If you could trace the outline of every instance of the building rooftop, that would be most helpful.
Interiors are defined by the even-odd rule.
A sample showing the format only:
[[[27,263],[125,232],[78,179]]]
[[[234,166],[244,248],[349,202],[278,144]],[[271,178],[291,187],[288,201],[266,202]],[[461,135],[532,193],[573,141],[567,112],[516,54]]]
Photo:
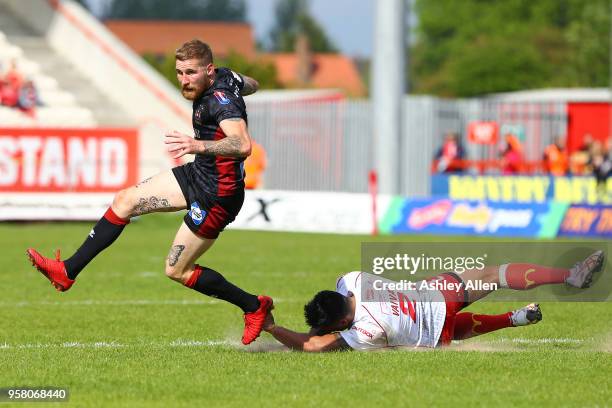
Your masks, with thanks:
[[[337,88],[341,89],[351,96],[365,96],[366,90],[355,64],[349,57],[341,54],[336,54],[314,53],[312,56],[312,73],[308,86],[315,88]],[[278,80],[287,87],[304,86],[298,82],[298,55],[294,53],[274,53],[261,55],[265,59],[271,61],[275,64],[278,75]]]
[[[108,29],[137,53],[141,55],[147,53],[151,53],[160,55],[175,51],[181,44],[191,39],[197,38],[209,44],[213,51],[214,55],[228,55],[232,50],[248,58],[253,58],[255,54],[255,41],[252,28],[248,23],[223,22],[177,21],[153,20],[106,20],[104,23]]]

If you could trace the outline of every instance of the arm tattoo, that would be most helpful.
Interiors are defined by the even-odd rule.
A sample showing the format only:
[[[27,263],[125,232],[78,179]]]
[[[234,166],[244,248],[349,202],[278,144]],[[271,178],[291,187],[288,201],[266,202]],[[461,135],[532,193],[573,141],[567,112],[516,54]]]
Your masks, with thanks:
[[[204,155],[213,156],[240,157],[242,156],[241,152],[242,142],[240,136],[234,135],[230,135],[218,141],[210,142],[205,142],[205,146]]]
[[[176,265],[181,254],[185,248],[185,245],[174,245],[171,249],[167,258],[170,266],[174,266]]]
[[[172,207],[167,199],[154,196],[147,198],[140,198],[138,202],[135,206],[132,212],[131,216],[136,216],[165,209],[172,208]]]
[[[249,77],[243,75],[244,83],[243,87],[241,91],[241,95],[244,96],[250,95],[254,93],[258,90],[259,85],[257,81]]]

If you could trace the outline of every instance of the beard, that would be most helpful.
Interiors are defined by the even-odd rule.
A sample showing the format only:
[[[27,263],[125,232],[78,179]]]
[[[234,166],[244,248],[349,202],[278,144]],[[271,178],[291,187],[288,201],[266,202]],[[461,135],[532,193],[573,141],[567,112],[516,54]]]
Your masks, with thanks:
[[[193,88],[182,88],[181,91],[181,93],[185,99],[190,100],[195,100],[196,98],[196,90]]]

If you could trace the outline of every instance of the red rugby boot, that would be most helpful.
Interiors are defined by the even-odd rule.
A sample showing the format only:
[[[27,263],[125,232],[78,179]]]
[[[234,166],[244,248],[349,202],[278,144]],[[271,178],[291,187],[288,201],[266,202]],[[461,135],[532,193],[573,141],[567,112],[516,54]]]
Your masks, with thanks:
[[[257,297],[261,304],[258,309],[251,313],[245,313],[244,318],[245,326],[242,339],[242,344],[247,345],[254,341],[260,335],[266,317],[273,306],[273,299],[267,296],[262,295]]]
[[[67,291],[73,285],[75,281],[68,278],[63,261],[60,260],[60,251],[56,250],[56,259],[54,260],[43,256],[31,247],[27,251],[27,255],[35,268],[39,271],[47,278],[58,291]]]

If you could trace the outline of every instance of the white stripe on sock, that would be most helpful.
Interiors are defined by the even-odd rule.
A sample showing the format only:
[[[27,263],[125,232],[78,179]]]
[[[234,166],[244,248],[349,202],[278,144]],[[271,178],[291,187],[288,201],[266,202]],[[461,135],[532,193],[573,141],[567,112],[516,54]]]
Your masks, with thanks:
[[[508,266],[508,264],[504,264],[499,266],[499,284],[501,288],[509,288],[506,278],[506,270]]]

